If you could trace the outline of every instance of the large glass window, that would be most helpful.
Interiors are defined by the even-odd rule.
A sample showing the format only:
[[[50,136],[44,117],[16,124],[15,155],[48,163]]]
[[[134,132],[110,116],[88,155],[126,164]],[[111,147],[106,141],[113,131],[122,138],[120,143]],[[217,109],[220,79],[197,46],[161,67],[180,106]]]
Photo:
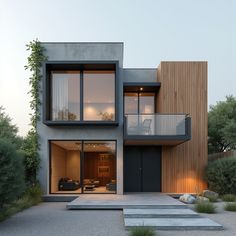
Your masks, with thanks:
[[[83,192],[88,193],[116,193],[116,166],[115,145],[115,141],[84,141],[84,169],[83,174],[84,172],[83,180],[84,186]]]
[[[127,92],[125,93],[124,102],[124,106],[125,114],[151,114],[155,113],[155,93],[148,93],[138,92],[140,93],[132,92]]]
[[[84,87],[83,91],[84,95],[84,121],[115,121],[115,75],[114,71],[84,71],[83,81]]]
[[[58,120],[56,121],[65,120],[79,120],[80,118],[80,72],[78,71],[68,72],[70,71],[64,71],[60,72],[52,72],[52,120]]]
[[[51,154],[50,152],[51,168],[51,193],[81,193],[81,180],[80,182],[81,174],[81,153],[82,141],[51,141],[50,146]]]
[[[155,117],[153,114],[155,113],[155,93],[149,92],[133,92],[127,93],[126,91],[124,99],[124,105],[125,115],[129,115],[126,118],[127,126],[127,130],[129,134],[134,134],[132,135],[140,134],[144,135],[148,134],[149,135],[154,133],[154,129]]]
[[[154,112],[155,108],[155,94],[153,93],[140,93],[139,96],[139,114],[152,114],[156,112]]]
[[[53,71],[51,74],[51,104],[50,106],[51,120],[56,121],[115,121],[115,71],[100,71],[96,70],[90,71],[85,71]],[[83,103],[81,104],[80,98],[84,97],[83,98]],[[81,83],[83,86],[81,87]]]
[[[138,93],[125,93],[125,114],[138,114]]]
[[[50,173],[51,175],[50,192],[58,194],[59,193],[67,194],[74,193],[115,193],[117,188],[116,177],[116,141],[70,141],[56,140],[50,142]]]

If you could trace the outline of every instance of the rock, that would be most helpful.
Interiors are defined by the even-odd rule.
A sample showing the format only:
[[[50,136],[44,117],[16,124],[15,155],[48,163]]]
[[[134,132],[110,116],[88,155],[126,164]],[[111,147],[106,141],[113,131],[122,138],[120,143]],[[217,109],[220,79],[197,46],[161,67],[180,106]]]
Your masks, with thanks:
[[[190,194],[183,194],[185,195],[181,195],[179,198],[179,200],[185,203],[190,204],[194,203],[196,200],[196,198]]]
[[[209,202],[209,199],[205,197],[201,196],[198,196],[197,199],[197,201],[205,202]]]
[[[213,191],[208,190],[204,190],[202,196],[208,198],[216,198],[216,200],[219,196],[219,194]]]

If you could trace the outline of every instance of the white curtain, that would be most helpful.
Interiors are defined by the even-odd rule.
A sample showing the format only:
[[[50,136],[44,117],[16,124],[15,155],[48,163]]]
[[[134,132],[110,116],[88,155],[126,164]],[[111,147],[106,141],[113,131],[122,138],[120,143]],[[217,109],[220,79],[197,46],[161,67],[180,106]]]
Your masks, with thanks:
[[[79,119],[80,95],[80,86],[79,73],[71,73],[73,74],[65,73],[53,73],[52,78],[52,120],[77,120]]]

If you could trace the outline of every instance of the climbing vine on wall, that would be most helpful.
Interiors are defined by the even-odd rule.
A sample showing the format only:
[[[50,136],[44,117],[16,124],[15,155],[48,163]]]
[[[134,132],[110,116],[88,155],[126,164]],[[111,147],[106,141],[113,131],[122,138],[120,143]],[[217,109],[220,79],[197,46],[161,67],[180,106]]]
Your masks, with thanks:
[[[26,46],[27,51],[30,51],[30,54],[27,59],[27,64],[24,68],[32,73],[29,78],[30,91],[29,92],[31,96],[30,105],[32,112],[30,115],[30,119],[32,127],[28,133],[23,145],[23,149],[25,153],[25,160],[26,178],[29,183],[34,183],[36,180],[37,172],[39,168],[40,163],[38,155],[39,144],[38,140],[37,127],[37,122],[40,116],[40,103],[41,105],[40,97],[40,93],[41,89],[40,86],[40,82],[42,78],[41,69],[43,61],[47,60],[47,58],[44,54],[44,49],[39,41],[37,39],[30,42]]]
[[[37,122],[39,118],[40,113],[39,115],[40,97],[40,82],[42,77],[41,73],[41,69],[42,63],[43,61],[47,60],[47,58],[44,54],[44,48],[42,47],[40,42],[37,39],[30,42],[30,43],[26,45],[27,51],[30,51],[30,54],[27,59],[27,64],[25,67],[25,69],[30,71],[32,73],[29,79],[30,89],[29,93],[31,94],[30,108],[32,109],[33,113],[29,114],[31,115],[31,123],[34,129],[36,129]]]

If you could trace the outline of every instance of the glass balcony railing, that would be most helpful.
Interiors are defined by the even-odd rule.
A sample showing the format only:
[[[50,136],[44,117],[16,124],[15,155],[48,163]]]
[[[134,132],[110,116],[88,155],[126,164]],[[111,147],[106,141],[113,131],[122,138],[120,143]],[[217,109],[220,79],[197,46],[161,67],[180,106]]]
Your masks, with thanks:
[[[125,115],[125,134],[128,138],[128,136],[148,136],[146,137],[155,136],[190,136],[191,123],[191,118],[185,114],[149,114],[131,115]]]

